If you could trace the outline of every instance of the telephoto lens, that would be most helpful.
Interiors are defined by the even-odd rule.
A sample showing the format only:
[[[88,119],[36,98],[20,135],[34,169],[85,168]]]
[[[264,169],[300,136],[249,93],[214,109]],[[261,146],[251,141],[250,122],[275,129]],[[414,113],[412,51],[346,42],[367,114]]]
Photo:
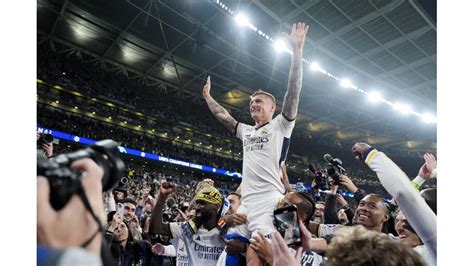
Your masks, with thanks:
[[[85,158],[90,158],[98,164],[103,169],[104,173],[102,180],[103,192],[113,188],[119,182],[120,178],[124,172],[125,168],[124,162],[118,156],[118,144],[112,140],[102,140],[84,149],[79,150],[72,153],[64,154],[59,155],[53,159],[48,160],[40,153],[38,153],[37,162],[37,174],[44,176],[48,179],[51,188],[50,197],[50,201],[53,208],[57,210],[61,209],[68,202],[72,195],[78,192],[81,186],[82,173],[70,169],[70,165],[75,161]]]
[[[39,133],[40,137],[39,136],[38,142],[40,145],[44,144],[48,144],[53,142],[54,138],[52,134],[43,133]]]

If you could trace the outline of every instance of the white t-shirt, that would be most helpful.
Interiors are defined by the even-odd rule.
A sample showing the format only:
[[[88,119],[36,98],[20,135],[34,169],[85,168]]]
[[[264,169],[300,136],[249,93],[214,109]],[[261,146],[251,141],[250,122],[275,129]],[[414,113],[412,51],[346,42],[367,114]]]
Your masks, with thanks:
[[[280,162],[285,160],[289,146],[291,134],[296,121],[289,121],[280,114],[268,123],[258,128],[244,123],[239,123],[237,127],[236,136],[243,141],[243,167],[241,188],[243,201],[254,196],[261,196],[262,194],[278,192],[283,195],[285,189],[280,179]]]
[[[181,239],[186,250],[188,258],[189,265],[216,265],[219,257],[225,247],[225,242],[222,240],[220,232],[216,227],[211,230],[208,230],[201,227],[195,233],[188,223],[169,223],[172,237]],[[178,255],[179,253],[179,247],[178,249]]]

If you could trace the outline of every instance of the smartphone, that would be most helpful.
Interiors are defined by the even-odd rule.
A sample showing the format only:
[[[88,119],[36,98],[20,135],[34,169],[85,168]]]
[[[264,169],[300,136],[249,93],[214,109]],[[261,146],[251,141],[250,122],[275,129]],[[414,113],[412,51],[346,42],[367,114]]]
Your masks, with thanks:
[[[278,231],[281,235],[287,245],[288,246],[292,247],[301,245],[301,237],[298,220],[297,211],[295,206],[291,205],[283,208],[276,209],[274,212],[274,217],[275,225]]]
[[[121,219],[123,222],[124,212],[124,207],[123,203],[118,203],[117,206],[117,212],[118,212]]]

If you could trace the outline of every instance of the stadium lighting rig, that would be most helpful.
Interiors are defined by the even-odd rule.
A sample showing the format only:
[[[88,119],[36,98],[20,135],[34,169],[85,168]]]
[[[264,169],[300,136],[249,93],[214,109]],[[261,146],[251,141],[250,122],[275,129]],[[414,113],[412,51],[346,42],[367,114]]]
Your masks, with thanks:
[[[367,92],[353,84],[351,81],[345,78],[340,78],[324,69],[316,62],[311,62],[303,58],[302,61],[309,66],[311,71],[318,72],[334,80],[339,82],[342,87],[352,89],[369,97],[369,101],[376,103],[384,103],[392,107],[396,111],[405,115],[414,115],[419,117],[424,122],[430,124],[437,124],[437,119],[433,114],[427,113],[423,114],[413,111],[409,105],[402,103],[393,103],[385,99],[379,94],[375,92]],[[281,39],[274,39],[251,23],[251,19],[245,13],[241,12],[234,14],[236,12],[228,6],[221,0],[212,0],[212,2],[231,15],[239,26],[248,28],[264,39],[270,42],[278,53],[285,52],[290,54],[293,52],[287,46],[285,42]]]

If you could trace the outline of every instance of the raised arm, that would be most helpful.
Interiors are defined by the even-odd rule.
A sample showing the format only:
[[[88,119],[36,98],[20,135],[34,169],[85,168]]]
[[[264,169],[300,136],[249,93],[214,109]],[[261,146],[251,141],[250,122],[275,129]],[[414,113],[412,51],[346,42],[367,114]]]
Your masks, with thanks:
[[[163,209],[168,195],[174,191],[175,187],[170,183],[164,182],[160,187],[158,198],[150,219],[150,225],[149,232],[162,235],[170,236],[171,232],[168,223],[163,222]]]
[[[302,53],[306,35],[309,27],[303,23],[298,23],[293,25],[291,34],[284,33],[284,35],[292,47],[292,60],[290,69],[289,74],[288,86],[287,91],[284,98],[283,104],[282,113],[287,119],[292,120],[296,119],[298,103],[299,103],[299,98],[302,86]]]
[[[437,219],[435,214],[426,203],[417,190],[415,189],[406,175],[393,161],[384,154],[364,143],[356,143],[352,149],[357,158],[366,163],[377,175],[381,183],[396,201],[398,205],[405,215],[410,224],[423,242],[428,248],[434,258],[436,258],[437,252]]]
[[[214,99],[210,94],[211,83],[210,76],[208,76],[207,81],[204,87],[203,88],[203,95],[206,102],[209,108],[214,115],[226,128],[228,130],[234,134],[235,134],[236,130],[236,127],[238,123],[229,113],[227,110],[217,103]]]

